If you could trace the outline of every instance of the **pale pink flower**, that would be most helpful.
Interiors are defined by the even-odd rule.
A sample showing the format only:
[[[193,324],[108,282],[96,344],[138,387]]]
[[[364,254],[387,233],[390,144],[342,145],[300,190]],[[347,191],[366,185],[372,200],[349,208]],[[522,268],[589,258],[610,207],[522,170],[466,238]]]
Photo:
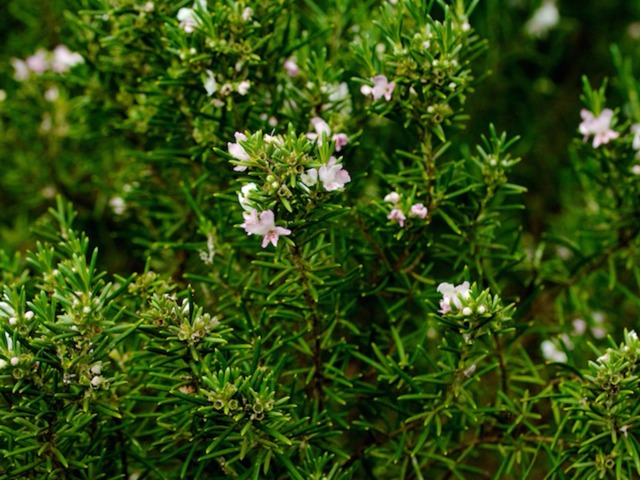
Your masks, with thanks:
[[[250,230],[255,225],[259,223],[259,220],[257,212],[254,208],[247,207],[243,213],[244,223],[239,226],[244,228],[248,235],[251,235]],[[245,208],[244,204],[242,208]]]
[[[26,64],[30,71],[39,74],[43,73],[49,69],[50,65],[47,52],[42,49],[38,49],[35,54],[30,56],[25,59]]]
[[[398,222],[398,223],[402,228],[404,226],[404,222],[406,218],[404,214],[400,209],[395,208],[391,210],[391,211],[387,217],[389,220],[393,220]]]
[[[462,303],[462,299],[467,299],[471,296],[470,289],[470,285],[468,281],[466,281],[457,286],[444,282],[437,287],[437,291],[444,296],[440,302],[440,313],[448,313],[451,309],[451,303],[453,302],[454,306],[459,310],[463,308]]]
[[[287,236],[291,234],[291,230],[281,227],[275,225],[274,213],[270,210],[260,212],[259,217],[256,213],[254,209],[252,212],[248,212],[243,213],[246,222],[242,225],[249,236],[253,234],[263,236],[262,247],[263,249],[270,243],[277,247],[279,236]]]
[[[609,127],[613,116],[613,110],[606,108],[596,117],[589,111],[585,109],[581,109],[581,116],[583,120],[579,126],[579,130],[584,136],[583,141],[587,141],[590,135],[594,136],[592,146],[597,149],[602,144],[606,144],[612,139],[619,137],[619,133]]]
[[[332,131],[329,125],[320,117],[314,117],[310,120],[316,132],[307,133],[306,136],[310,141],[317,141],[317,145],[322,145],[322,139],[324,135],[331,138],[331,140],[335,142],[335,150],[340,151],[348,142],[348,136],[343,133],[339,133],[332,135]]]
[[[64,45],[59,45],[52,51],[53,59],[51,64],[51,68],[54,72],[63,73],[69,70],[76,65],[85,61],[80,54],[71,51]]]
[[[30,73],[30,70],[26,62],[22,60],[16,58],[12,58],[11,63],[15,71],[14,78],[19,81],[22,81],[28,78]]]
[[[289,59],[284,62],[284,67],[286,72],[288,76],[293,77],[295,77],[299,75],[299,68],[295,61],[291,59]]]
[[[413,216],[420,217],[418,218],[424,219],[428,213],[428,209],[421,203],[418,203],[411,206],[410,214]]]
[[[400,195],[396,192],[392,191],[384,197],[384,202],[389,202],[395,205],[399,203],[400,199]]]
[[[361,93],[367,96],[372,96],[375,101],[383,97],[388,101],[390,101],[395,87],[395,82],[389,82],[385,75],[378,75],[372,78],[374,86],[363,85],[361,88]]]
[[[228,142],[228,150],[230,155],[237,160],[241,160],[242,161],[250,159],[250,156],[240,144],[239,141],[244,140],[248,140],[245,134],[239,132],[235,132],[234,136],[237,142],[235,143]],[[236,171],[245,171],[247,167],[239,165],[233,168]]]
[[[331,129],[327,123],[323,119],[319,117],[314,117],[310,120],[316,132],[308,133],[307,132],[306,137],[311,141],[317,140],[318,145],[322,145],[322,139],[323,135],[330,136],[331,134]]]
[[[351,181],[348,171],[344,170],[342,164],[336,164],[337,161],[335,157],[330,157],[329,161],[318,169],[318,176],[324,187],[328,191],[342,190],[345,184]]]
[[[339,133],[332,136],[332,140],[335,141],[335,150],[338,152],[345,146],[347,145],[349,140],[347,135],[343,133]]]

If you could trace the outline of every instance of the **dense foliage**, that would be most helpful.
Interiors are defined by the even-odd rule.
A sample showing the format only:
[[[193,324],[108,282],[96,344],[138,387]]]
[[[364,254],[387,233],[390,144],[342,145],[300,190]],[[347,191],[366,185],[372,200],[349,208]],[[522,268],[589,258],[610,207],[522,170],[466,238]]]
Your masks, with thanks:
[[[627,22],[640,12],[635,2],[556,2],[552,0],[406,0],[258,1],[10,0],[0,4],[0,334],[0,478],[253,478],[336,479],[555,478],[633,478],[640,475],[639,342],[636,332],[640,309],[640,89],[636,64],[640,24]]]

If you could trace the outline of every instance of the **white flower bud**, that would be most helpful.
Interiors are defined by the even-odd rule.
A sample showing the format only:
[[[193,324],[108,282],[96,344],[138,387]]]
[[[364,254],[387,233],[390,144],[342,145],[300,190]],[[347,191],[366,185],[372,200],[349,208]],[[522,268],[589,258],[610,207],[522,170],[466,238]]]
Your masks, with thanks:
[[[10,360],[10,362],[12,366],[16,366],[18,365],[20,360],[19,359],[18,357],[12,357]]]
[[[472,312],[471,308],[467,307],[464,307],[462,311],[463,315],[468,316],[469,316],[473,313]]]

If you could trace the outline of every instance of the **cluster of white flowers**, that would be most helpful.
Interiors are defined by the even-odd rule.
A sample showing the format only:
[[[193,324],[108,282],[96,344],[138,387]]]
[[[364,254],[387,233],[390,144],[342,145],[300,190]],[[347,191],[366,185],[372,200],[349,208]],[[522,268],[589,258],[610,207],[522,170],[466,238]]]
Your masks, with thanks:
[[[41,49],[37,50],[36,53],[23,60],[12,58],[11,63],[15,71],[14,78],[20,81],[25,80],[32,74],[39,75],[49,71],[57,73],[65,73],[78,64],[83,63],[85,59],[79,54],[71,51],[64,45],[59,45],[51,52]]]
[[[199,19],[198,12],[207,12],[207,5],[206,0],[196,0],[192,8],[181,8],[176,15],[179,22],[179,26],[187,33],[193,33],[198,26]]]
[[[349,140],[347,135],[344,133],[337,133],[332,135],[332,130],[328,124],[320,117],[316,116],[310,120],[314,128],[315,132],[307,133],[306,136],[310,141],[316,141],[318,145],[322,145],[323,137],[325,136],[335,142],[335,151],[338,152],[345,146],[346,146]]]
[[[613,117],[613,113],[612,109],[604,108],[597,117],[591,112],[585,109],[581,110],[582,121],[579,126],[579,130],[584,136],[583,141],[587,141],[592,134],[593,136],[592,146],[597,149],[600,145],[608,143],[611,140],[619,137],[619,133],[611,128],[611,122]]]
[[[212,97],[215,93],[219,93],[223,98],[229,95],[234,91],[243,96],[246,95],[251,87],[251,84],[249,80],[243,80],[234,84],[226,82],[219,86],[218,82],[214,73],[210,70],[205,70],[205,78],[203,81],[203,85],[206,92],[209,97]],[[214,98],[212,102],[216,107],[220,108],[224,105],[224,101],[219,98]]]
[[[337,159],[332,156],[327,163],[321,165],[318,169],[312,168],[307,170],[306,173],[301,174],[300,179],[302,183],[308,187],[313,187],[320,181],[326,191],[330,191],[343,190],[346,183],[350,182],[351,179],[349,173],[344,169],[342,164],[337,163]]]
[[[384,197],[384,201],[392,204],[393,208],[387,216],[388,219],[392,221],[396,221],[402,228],[407,217],[403,211],[401,203],[401,196],[397,192],[393,191]],[[425,219],[429,210],[421,203],[415,203],[410,206],[408,213],[409,216]]]
[[[198,28],[200,20],[199,13],[207,13],[207,0],[196,0],[192,7],[193,8],[180,8],[177,14],[177,18],[179,22],[179,26],[188,34],[193,33]],[[247,23],[253,16],[253,11],[250,7],[246,7],[241,14],[241,19]]]
[[[276,225],[275,214],[271,209],[259,210],[256,203],[251,200],[252,192],[258,192],[258,186],[252,182],[244,185],[238,195],[239,202],[244,211],[243,213],[244,221],[241,225],[248,235],[259,235],[263,237],[262,247],[264,248],[270,243],[276,247],[280,236],[288,236],[292,231],[284,227]],[[310,168],[300,173],[298,186],[306,193],[310,193],[310,189],[320,187],[329,192],[343,190],[345,184],[351,181],[350,175],[336,157],[331,156],[328,161],[316,168]],[[237,142],[228,142],[227,146],[229,154],[233,159],[243,162],[249,161],[252,157],[245,147],[248,139],[246,134],[237,131],[234,135]],[[318,116],[311,120],[316,129],[316,134],[307,134],[307,140],[320,142],[331,132],[329,126]],[[264,134],[262,138],[265,144],[273,143],[279,147],[284,144],[284,139],[280,136],[275,136]],[[335,134],[332,138],[337,150],[346,144],[348,138],[343,134]],[[269,175],[264,189],[272,191],[280,187],[278,181],[273,179],[273,175]],[[242,172],[247,170],[247,165],[236,165],[233,170]]]
[[[463,305],[463,301],[469,300],[471,297],[470,283],[466,281],[461,284],[456,286],[452,284],[444,282],[437,287],[437,292],[441,293],[443,296],[440,302],[440,308],[439,312],[444,315],[452,312],[452,307],[455,308],[455,312],[461,311],[466,316],[470,316],[473,312],[470,307]],[[486,311],[486,307],[480,305],[479,309],[483,309],[478,312],[484,314]]]

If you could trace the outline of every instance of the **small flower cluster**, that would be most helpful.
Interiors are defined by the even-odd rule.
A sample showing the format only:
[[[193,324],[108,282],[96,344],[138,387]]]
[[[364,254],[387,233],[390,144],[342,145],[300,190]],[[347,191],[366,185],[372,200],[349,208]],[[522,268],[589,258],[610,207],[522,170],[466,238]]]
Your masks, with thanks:
[[[221,86],[216,79],[216,75],[212,71],[207,69],[205,72],[206,77],[203,82],[204,89],[209,97],[213,97],[216,93],[216,97],[212,99],[212,103],[215,107],[219,108],[223,107],[225,103],[222,99],[228,96],[234,91],[240,95],[243,96],[247,95],[251,86],[251,82],[248,80],[242,80],[234,84],[227,82],[223,82],[219,76],[218,79],[222,84]]]
[[[404,227],[404,223],[408,216],[422,219],[426,219],[429,210],[421,203],[413,203],[410,207],[404,206],[401,201],[401,196],[396,191],[392,191],[384,197],[384,201],[392,204],[393,208],[387,216],[389,220],[397,222],[400,227]],[[408,213],[405,215],[405,210]]]
[[[207,11],[207,4],[206,0],[196,0],[192,8],[180,8],[177,14],[177,18],[179,22],[179,26],[187,33],[193,33],[199,25],[199,20],[198,13],[201,12],[203,13]]]
[[[508,312],[511,307],[503,307],[497,295],[491,296],[488,290],[475,294],[475,285],[470,285],[468,280],[458,285],[444,282],[438,285],[437,290],[442,296],[439,306],[440,319],[448,326],[461,334],[466,343],[473,343],[474,339],[490,332],[497,332],[501,330],[504,323],[510,319]]]
[[[585,143],[593,134],[593,140],[592,144],[593,148],[597,148],[603,144],[607,144],[611,140],[619,137],[619,133],[611,128],[611,124],[613,117],[613,110],[605,108],[596,116],[591,112],[583,108],[580,113],[583,121],[579,124],[579,131],[584,135],[583,140]]]
[[[332,135],[332,131],[328,124],[320,117],[311,117],[311,122],[316,132],[307,133],[306,136],[310,141],[317,141],[318,145],[322,145],[323,137],[330,138],[335,144],[335,151],[338,152],[348,143],[348,136],[344,133],[338,133]]]
[[[43,49],[39,49],[36,53],[28,57],[24,60],[13,58],[10,60],[15,71],[14,78],[20,81],[26,80],[32,74],[40,75],[49,71],[57,73],[65,73],[78,64],[83,63],[85,59],[79,54],[71,51],[64,45],[58,45],[51,53]]]
[[[219,321],[217,317],[211,317],[211,315],[207,313],[199,314],[190,322],[186,319],[184,319],[179,328],[178,337],[181,341],[185,341],[192,345],[196,344],[212,330],[219,326]]]
[[[590,362],[592,375],[588,379],[600,388],[602,391],[607,392],[607,402],[613,403],[617,394],[624,386],[623,380],[637,376],[640,357],[640,340],[634,330],[625,332],[625,342],[617,348],[610,348],[594,362]]]
[[[200,19],[199,14],[207,12],[207,0],[196,0],[192,7],[193,8],[180,8],[177,14],[177,18],[179,22],[179,26],[187,33],[190,34],[194,32],[199,26]],[[253,16],[253,10],[249,7],[247,7],[241,12],[240,17],[242,21],[247,22],[251,20]]]
[[[318,166],[313,166],[314,160],[310,154],[316,147],[327,155],[331,152],[329,144],[322,146],[322,140],[328,138],[331,129],[321,118],[315,117],[313,121],[317,132],[297,138],[292,132],[285,137],[281,136],[264,135],[260,132],[250,136],[240,132],[235,133],[236,142],[229,142],[227,146],[228,152],[236,165],[233,169],[240,172],[251,170],[262,178],[263,182],[261,188],[254,182],[246,183],[238,194],[238,199],[243,211],[244,222],[240,225],[248,235],[262,236],[262,248],[270,244],[277,246],[279,237],[291,235],[291,230],[276,224],[276,217],[273,207],[273,201],[280,203],[290,213],[294,212],[292,205],[302,204],[306,208],[310,199],[315,199],[323,192],[331,192],[343,190],[346,183],[350,182],[351,178],[336,157],[332,156]],[[345,134],[335,134],[332,139],[332,146],[336,151],[346,144],[347,138]],[[295,190],[299,192],[304,199],[294,195]]]

